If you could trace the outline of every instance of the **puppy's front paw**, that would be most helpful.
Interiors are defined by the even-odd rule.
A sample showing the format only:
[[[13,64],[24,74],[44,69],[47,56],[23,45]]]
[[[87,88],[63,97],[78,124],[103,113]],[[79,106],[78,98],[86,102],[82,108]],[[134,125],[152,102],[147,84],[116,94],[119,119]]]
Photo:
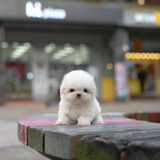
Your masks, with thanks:
[[[84,117],[80,117],[78,120],[77,126],[78,125],[83,126],[90,125],[90,121],[88,119]]]
[[[57,120],[55,124],[58,125],[68,125],[69,123],[67,121]]]
[[[92,124],[105,124],[101,115],[98,115],[92,122]]]
[[[86,122],[80,123],[80,122],[76,124],[80,126],[85,126],[90,125],[90,122]]]

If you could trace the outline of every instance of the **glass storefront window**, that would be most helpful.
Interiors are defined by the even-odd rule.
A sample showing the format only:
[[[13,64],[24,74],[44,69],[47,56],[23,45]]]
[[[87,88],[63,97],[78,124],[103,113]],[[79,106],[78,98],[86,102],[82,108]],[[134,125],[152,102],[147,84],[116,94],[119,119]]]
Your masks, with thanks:
[[[157,83],[159,68],[160,52],[159,54],[160,46],[160,41],[156,38],[152,36],[147,37],[145,36],[136,36],[134,35],[133,37],[131,36],[130,44],[131,48],[129,49],[133,52],[127,52],[125,55],[128,67],[128,73],[130,92],[131,96],[139,95],[152,97],[153,96],[157,96]]]
[[[46,45],[44,49],[45,53],[48,55],[49,67],[49,73],[52,77],[52,74],[60,73],[64,74],[69,71],[71,70],[78,69],[84,69],[84,71],[89,64],[90,60],[90,52],[91,48],[88,46],[84,44],[74,45],[67,43],[60,45],[54,43],[50,43]]]
[[[24,99],[28,98],[33,99],[39,99],[43,96],[46,99],[57,99],[59,95],[59,89],[60,83],[63,77],[63,75],[72,70],[80,69],[87,70],[90,63],[90,59],[91,47],[85,44],[78,44],[74,45],[69,43],[61,44],[49,43],[43,46],[43,49],[40,45],[34,46],[28,42],[23,43],[15,42],[10,43],[6,42],[0,43],[4,65],[5,75],[5,87],[4,85],[5,93],[5,99]],[[46,87],[44,92],[44,88],[40,91],[40,87],[37,88],[38,85]],[[39,94],[41,92],[41,96]]]
[[[23,43],[15,42],[11,43],[5,42],[1,42],[0,46],[1,46],[3,62],[4,62],[5,80],[5,96],[7,99],[22,98],[31,98],[31,81],[33,77],[31,70],[31,51],[32,45],[28,42]]]
[[[62,79],[63,75],[72,70],[81,69],[86,70],[88,67],[90,63],[90,57],[91,47],[85,44],[80,44],[74,45],[69,43],[61,44],[49,43],[48,45],[47,43],[44,49],[44,50],[47,55],[49,64],[49,95],[51,95],[52,96],[48,98],[51,100],[53,100],[58,99],[59,95],[59,89],[60,83]]]

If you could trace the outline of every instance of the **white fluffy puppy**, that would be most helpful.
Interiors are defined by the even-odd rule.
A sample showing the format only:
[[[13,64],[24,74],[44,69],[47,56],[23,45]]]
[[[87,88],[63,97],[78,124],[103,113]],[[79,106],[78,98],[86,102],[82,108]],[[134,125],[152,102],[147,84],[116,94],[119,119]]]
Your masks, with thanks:
[[[92,76],[88,73],[82,70],[74,70],[76,71],[72,71],[65,75],[62,81],[60,88],[60,97],[61,99],[59,104],[58,119],[56,123],[58,125],[74,124],[81,125],[100,124],[104,124],[103,120],[101,116],[101,109],[99,103],[95,97],[96,89],[96,87],[93,76]]]

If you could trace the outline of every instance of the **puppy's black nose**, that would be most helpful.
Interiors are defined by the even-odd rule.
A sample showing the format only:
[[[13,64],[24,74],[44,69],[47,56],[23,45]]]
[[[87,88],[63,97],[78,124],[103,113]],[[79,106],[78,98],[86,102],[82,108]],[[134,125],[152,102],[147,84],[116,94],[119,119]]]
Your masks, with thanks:
[[[80,99],[81,98],[81,94],[77,94],[77,98]]]

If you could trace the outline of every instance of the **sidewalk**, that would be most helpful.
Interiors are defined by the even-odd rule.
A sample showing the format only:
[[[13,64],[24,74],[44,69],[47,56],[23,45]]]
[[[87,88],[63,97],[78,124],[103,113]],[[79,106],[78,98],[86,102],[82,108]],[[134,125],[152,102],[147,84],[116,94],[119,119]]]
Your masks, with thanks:
[[[10,121],[17,121],[17,120],[26,116],[27,116],[50,113],[51,114],[57,114],[58,108],[58,102],[55,102],[49,106],[48,106],[43,102],[29,102],[25,101],[27,102],[9,102],[4,105],[5,106],[0,106],[0,122],[1,120]],[[133,100],[126,102],[115,102],[117,101],[109,102],[101,102],[101,106],[103,114],[104,113],[117,113],[121,112],[122,113],[139,112],[143,111],[150,112],[156,112],[160,111],[160,98],[158,99],[143,99]]]
[[[9,102],[11,103],[6,103],[5,106],[1,106],[0,109],[0,160],[40,160],[47,160],[37,152],[33,150],[28,147],[24,146],[18,141],[17,136],[17,123],[18,119],[28,116],[34,115],[45,114],[47,113],[52,114],[56,114],[58,110],[58,103],[54,103],[50,106],[46,106],[44,102],[13,102],[15,103]],[[103,102],[101,103],[102,113],[124,113],[139,112],[143,111],[148,112],[160,112],[160,99],[145,99],[141,100],[134,100],[126,102]]]

